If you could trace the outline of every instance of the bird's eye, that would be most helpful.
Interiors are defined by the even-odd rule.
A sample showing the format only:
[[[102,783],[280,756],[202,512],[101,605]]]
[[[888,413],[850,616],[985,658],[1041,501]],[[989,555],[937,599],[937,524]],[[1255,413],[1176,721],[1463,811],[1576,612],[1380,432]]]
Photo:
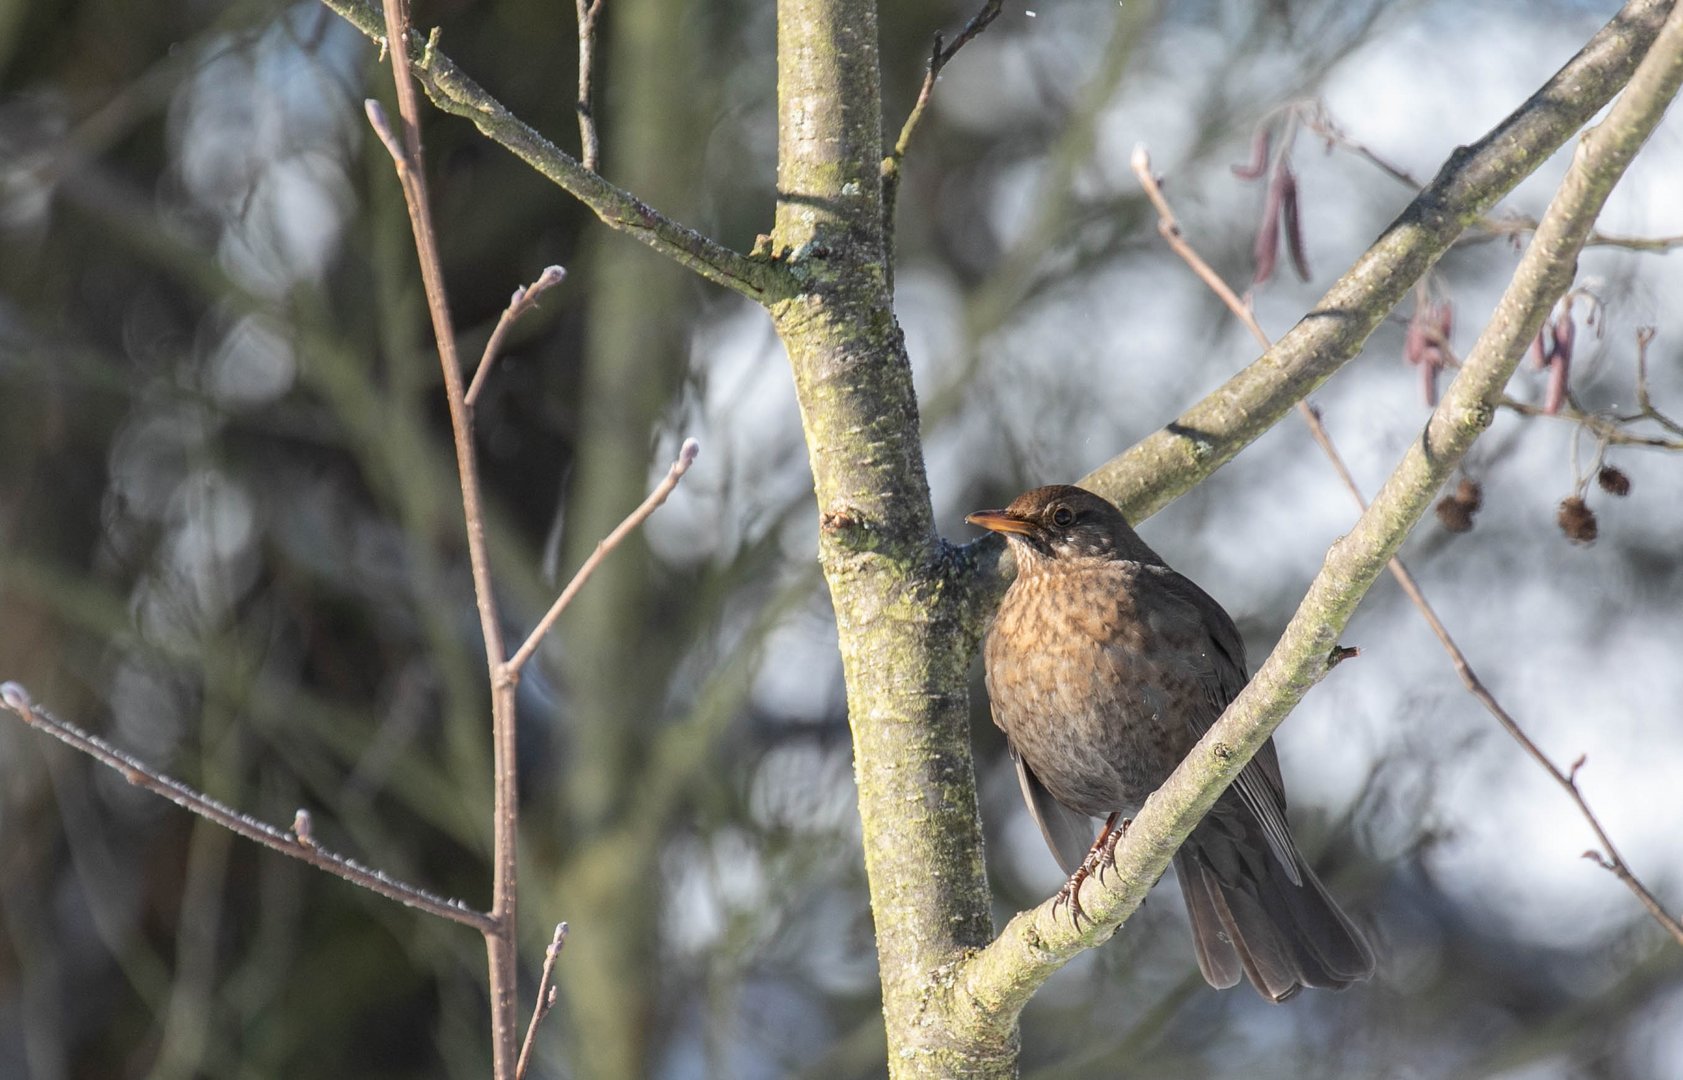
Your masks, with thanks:
[[[1060,506],[1054,509],[1051,518],[1054,525],[1060,528],[1065,528],[1073,524],[1075,517],[1074,512],[1066,506]]]

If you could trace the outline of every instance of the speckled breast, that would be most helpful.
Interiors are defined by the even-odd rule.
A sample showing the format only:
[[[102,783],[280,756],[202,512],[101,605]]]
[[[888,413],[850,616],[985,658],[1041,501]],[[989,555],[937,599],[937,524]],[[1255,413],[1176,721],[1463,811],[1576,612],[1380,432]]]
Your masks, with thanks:
[[[1048,790],[1065,806],[1099,817],[1116,810],[1130,816],[1171,771],[1194,741],[1190,727],[1174,706],[1201,692],[1192,674],[1175,662],[1180,643],[1165,639],[1165,626],[1139,600],[1136,563],[1092,561],[1021,574],[1007,592],[985,644],[987,680],[995,720]]]

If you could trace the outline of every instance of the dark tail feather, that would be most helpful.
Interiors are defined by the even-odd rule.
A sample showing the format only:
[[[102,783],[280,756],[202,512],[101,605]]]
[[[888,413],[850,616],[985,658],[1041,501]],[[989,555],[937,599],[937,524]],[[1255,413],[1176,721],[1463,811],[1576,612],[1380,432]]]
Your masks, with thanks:
[[[1233,986],[1242,972],[1263,996],[1280,1003],[1306,987],[1339,989],[1372,975],[1375,959],[1364,937],[1337,905],[1297,851],[1292,851],[1300,884],[1294,883],[1260,834],[1240,837],[1244,823],[1230,819],[1217,822],[1212,815],[1176,854],[1175,865],[1190,916],[1199,963],[1208,984],[1219,989]]]

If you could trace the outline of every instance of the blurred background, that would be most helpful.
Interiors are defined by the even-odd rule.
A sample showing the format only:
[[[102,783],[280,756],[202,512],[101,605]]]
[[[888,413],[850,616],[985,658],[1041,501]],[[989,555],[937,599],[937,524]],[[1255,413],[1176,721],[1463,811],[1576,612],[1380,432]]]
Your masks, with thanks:
[[[220,799],[282,825],[307,806],[320,841],[407,880],[487,905],[490,800],[487,692],[436,360],[398,187],[360,103],[391,91],[369,42],[311,3],[0,2],[0,680]],[[522,683],[523,924],[532,976],[555,920],[573,927],[534,1075],[558,1077],[873,1077],[886,1071],[839,660],[816,554],[810,480],[789,374],[763,314],[617,235],[461,121],[429,111],[423,130],[463,355],[476,356],[512,290],[555,262],[571,273],[516,330],[477,410],[496,576],[512,634],[523,635],[559,585],[695,434],[703,455],[670,503],[593,579]],[[916,370],[939,525],[963,542],[963,514],[1042,482],[1073,480],[1154,429],[1256,356],[1250,339],[1161,244],[1126,163],[1146,143],[1191,239],[1236,287],[1249,282],[1264,182],[1239,178],[1259,125],[1294,150],[1308,281],[1284,258],[1254,302],[1267,330],[1282,334],[1409,200],[1413,188],[1356,152],[1357,143],[1419,182],[1532,93],[1618,6],[1584,0],[1215,0],[1179,4],[1065,0],[1007,13],[945,70],[900,193],[897,295]],[[1298,836],[1383,952],[1373,984],[1277,1006],[1203,986],[1170,882],[1112,940],[1056,975],[1023,1016],[1025,1076],[1672,1078],[1683,1075],[1683,956],[1612,876],[1579,856],[1594,840],[1565,797],[1463,690],[1424,624],[1383,578],[1345,635],[1364,650],[1312,693],[1279,734]],[[480,940],[223,834],[9,719],[0,724],[0,1077],[482,1077],[489,1066]],[[1659,448],[1607,447],[1632,490],[1616,499],[1594,483],[1598,436],[1572,419],[1503,414],[1467,464],[1484,502],[1464,535],[1428,518],[1403,553],[1490,687],[1559,763],[1587,755],[1579,782],[1631,864],[1674,912],[1682,907],[1683,457]],[[605,174],[743,251],[770,225],[775,184],[774,16],[767,3],[609,0],[598,59]],[[1233,613],[1260,661],[1354,508],[1296,419],[1290,418],[1141,531]],[[1682,256],[1608,245],[1582,257],[1571,394],[1584,411],[1634,414],[1637,328],[1655,325],[1648,380],[1656,407],[1683,416]],[[448,1],[414,11],[468,73],[563,147],[574,147],[575,22],[565,4]],[[1407,304],[1317,397],[1333,436],[1371,492],[1428,417],[1420,371],[1403,362]],[[972,712],[997,918],[1044,899],[1061,877],[1025,812],[982,695],[978,662]],[[1565,162],[1557,155],[1438,266],[1429,293],[1454,305],[1453,349],[1469,348],[1517,259],[1512,222],[1541,212]],[[1683,121],[1673,116],[1614,195],[1601,227],[1625,237],[1683,234]],[[890,131],[912,105],[933,35],[970,17],[968,3],[883,4],[883,74]],[[1581,491],[1600,528],[1593,546],[1563,536],[1556,505]],[[1525,366],[1510,393],[1539,404],[1548,376]],[[1609,430],[1677,439],[1648,421]]]

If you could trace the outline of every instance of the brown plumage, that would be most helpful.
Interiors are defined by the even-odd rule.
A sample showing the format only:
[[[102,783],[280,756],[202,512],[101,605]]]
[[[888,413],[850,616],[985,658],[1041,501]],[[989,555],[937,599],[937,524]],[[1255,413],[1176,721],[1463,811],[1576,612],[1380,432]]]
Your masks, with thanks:
[[[1033,489],[1003,509],[973,513],[966,520],[1004,535],[1016,555],[1018,572],[988,633],[984,656],[994,719],[1008,739],[1026,801],[1057,859],[1071,878],[1065,894],[1078,913],[1079,883],[1114,842],[1107,835],[1117,818],[1130,819],[1247,682],[1243,643],[1229,615],[1200,588],[1171,569],[1140,539],[1113,504],[1081,488],[1059,485]],[[1299,852],[1286,825],[1284,789],[1277,754],[1270,739],[1174,856],[1203,976],[1215,988],[1231,987],[1244,974],[1264,997],[1281,1002],[1305,986],[1337,989],[1370,976],[1375,962],[1366,941],[1327,893]],[[1106,830],[1094,841],[1094,818],[1108,818]]]

